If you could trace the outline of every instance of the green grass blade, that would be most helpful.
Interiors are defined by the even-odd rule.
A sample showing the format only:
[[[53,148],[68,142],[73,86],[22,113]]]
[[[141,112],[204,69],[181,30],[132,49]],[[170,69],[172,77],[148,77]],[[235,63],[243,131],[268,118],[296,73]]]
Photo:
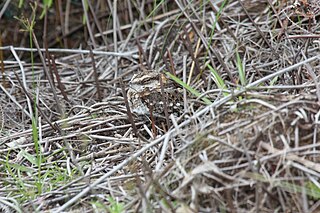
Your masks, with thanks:
[[[158,3],[155,1],[154,2],[154,8],[153,9],[146,18],[147,19],[149,19],[152,15],[153,17],[156,11],[164,2],[164,0],[160,0],[162,1]]]
[[[224,0],[222,3],[222,4],[219,9],[218,13],[216,14],[214,22],[212,26],[210,34],[210,38],[208,42],[208,47],[206,49],[205,57],[203,58],[207,59],[207,56],[209,51],[209,47],[211,46],[215,31],[216,26],[218,22],[222,12],[225,7],[227,6],[228,0]]]
[[[29,161],[31,163],[36,166],[40,166],[38,164],[38,160],[37,158],[26,151],[25,150],[21,150],[19,154]]]
[[[124,205],[123,203],[119,203],[117,200],[110,196],[109,198],[108,196],[108,200],[110,204],[110,206],[108,208],[109,212],[112,213],[120,213],[124,212]]]
[[[2,161],[0,161],[0,166],[1,164],[5,166],[7,164],[8,167],[10,164],[10,168],[22,171],[23,172],[27,172],[31,173],[35,171],[34,170],[23,165],[14,163],[7,161],[8,162]]]
[[[240,80],[242,86],[246,86],[247,82],[245,75],[245,72],[244,67],[239,54],[237,50],[236,54],[237,62],[238,71]]]
[[[223,90],[227,88],[226,83],[225,85],[224,81],[220,76],[218,72],[209,64],[207,64],[207,66],[210,70],[213,76],[213,79],[219,89]],[[226,96],[229,94],[225,92],[224,91],[223,95]]]
[[[199,92],[188,85],[175,76],[168,72],[165,72],[169,77],[177,83],[179,84],[186,89],[191,93],[197,97],[199,97],[202,95]],[[212,104],[212,103],[208,98],[204,97],[200,98],[208,105]]]

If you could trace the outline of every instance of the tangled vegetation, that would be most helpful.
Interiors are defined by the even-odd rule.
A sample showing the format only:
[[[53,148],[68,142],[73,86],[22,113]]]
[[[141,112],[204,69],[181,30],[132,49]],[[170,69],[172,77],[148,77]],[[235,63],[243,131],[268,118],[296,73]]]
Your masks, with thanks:
[[[319,72],[319,4],[317,0],[254,0],[187,1],[183,0],[139,1],[135,0],[101,1],[7,1],[0,2],[0,59],[1,63],[0,106],[0,209],[5,212],[248,212],[320,212],[320,199],[319,132],[320,103]],[[150,104],[146,114],[134,113],[127,94],[134,75],[156,71],[164,75],[159,80],[156,97],[163,106],[163,113],[160,117],[154,113]],[[167,96],[162,81],[170,81],[178,90],[181,103]],[[176,107],[181,105],[179,114],[170,114],[167,108],[171,106],[172,99]],[[151,93],[150,87],[145,86],[142,78],[142,87]]]

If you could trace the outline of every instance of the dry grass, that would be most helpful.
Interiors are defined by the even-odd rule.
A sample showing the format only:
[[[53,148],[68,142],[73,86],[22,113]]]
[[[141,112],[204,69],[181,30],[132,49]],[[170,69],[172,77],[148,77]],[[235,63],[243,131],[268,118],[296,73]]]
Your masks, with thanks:
[[[35,51],[35,64],[30,63],[30,48],[2,47],[4,66],[1,73],[0,104],[0,209],[6,212],[62,212],[235,212],[320,212],[320,190],[319,141],[319,105],[320,91],[318,83],[319,56],[317,1],[309,1],[309,4],[292,7],[294,1],[229,1],[223,8],[223,1],[177,1],[163,1],[157,8],[154,1],[148,1],[143,5],[138,1],[119,1],[117,5],[110,1],[90,6],[83,14],[89,22],[83,26],[72,21],[72,11],[64,11],[63,19],[59,23],[83,27],[85,32],[78,33],[92,44],[83,43],[86,50],[66,48],[50,48],[51,61],[45,49]],[[132,75],[145,70],[169,71],[198,91],[213,103],[206,105],[200,98],[186,92],[183,100],[186,107],[180,118],[170,116],[171,128],[164,123],[153,122],[148,116],[129,116],[121,87],[127,88]],[[216,85],[207,64],[213,67],[220,75],[227,87],[223,90]],[[58,34],[67,48],[70,43],[70,29],[64,28]],[[243,66],[245,82],[240,79],[238,71]],[[49,14],[56,13],[57,8],[52,8]],[[42,41],[50,47],[51,41]],[[81,38],[71,45],[81,43]],[[259,8],[252,4],[258,2]],[[31,125],[36,123],[37,130]]]

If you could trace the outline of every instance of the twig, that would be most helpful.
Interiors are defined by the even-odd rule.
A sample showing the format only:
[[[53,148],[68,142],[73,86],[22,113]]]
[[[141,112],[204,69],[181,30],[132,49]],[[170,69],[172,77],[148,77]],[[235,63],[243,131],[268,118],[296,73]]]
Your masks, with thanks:
[[[110,52],[93,50],[92,53],[95,55],[115,56],[120,57],[127,57],[132,56],[139,51],[136,50],[127,52],[120,53],[116,52]],[[51,52],[63,53],[82,54],[90,54],[90,50],[72,49],[61,49],[49,48],[48,51]],[[38,48],[40,49],[32,48],[27,48],[8,46],[3,46],[5,47],[0,47],[0,50],[10,50],[11,48],[17,51],[37,52],[39,51],[44,52],[47,50],[44,48]]]
[[[119,80],[122,92],[124,98],[125,106],[126,104],[127,113],[129,121],[131,124],[134,134],[138,137],[138,131],[134,121],[133,116],[131,112],[130,107],[128,101],[127,95],[125,89],[124,83],[122,79],[120,78]]]
[[[86,25],[90,38],[91,41],[93,46],[94,46],[94,49],[98,48],[97,47],[97,45],[95,41],[95,38],[90,25],[90,21],[87,10],[85,4],[86,6],[85,0],[82,0],[82,3],[84,15],[86,19]]]
[[[38,105],[39,104],[34,103],[33,99],[32,98],[28,92],[27,91],[16,72],[14,70],[14,73],[23,91],[28,98],[37,108],[40,113],[46,121],[51,127],[54,131],[55,130],[59,131],[59,127],[58,129],[56,125],[55,127],[50,121],[48,117],[46,116]]]
[[[53,82],[52,76],[53,75],[49,73],[46,66],[46,63],[41,51],[38,49],[40,49],[36,36],[34,33],[35,32],[32,32],[32,36],[34,43],[36,47],[39,51],[38,52],[39,55],[43,66],[43,69],[48,79],[50,87],[51,87],[53,94],[53,96],[55,100],[58,111],[61,114],[63,114],[63,110],[60,104],[60,102],[57,95],[55,86]]]
[[[98,94],[98,100],[101,101],[102,101],[102,96],[99,82],[99,78],[98,73],[96,67],[94,56],[92,52],[92,49],[90,45],[90,54],[92,66],[94,73],[94,78],[96,86],[97,96]]]
[[[51,60],[53,70],[58,84],[58,87],[61,92],[61,93],[66,101],[69,102],[69,100],[66,92],[65,91],[65,86],[62,84],[60,76],[56,66],[55,59],[54,55],[50,55],[52,56],[50,57],[52,61]]]

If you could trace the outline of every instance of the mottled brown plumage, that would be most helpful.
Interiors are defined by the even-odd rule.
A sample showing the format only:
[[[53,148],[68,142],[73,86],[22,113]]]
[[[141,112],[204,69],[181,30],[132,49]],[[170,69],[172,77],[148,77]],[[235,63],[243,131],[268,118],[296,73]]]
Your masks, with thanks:
[[[173,81],[169,79],[162,73],[155,71],[143,71],[133,76],[130,82],[129,89],[127,93],[128,98],[131,110],[138,115],[150,115],[150,109],[153,115],[157,117],[165,117],[165,103],[167,106],[168,112],[169,114],[173,113],[177,115],[181,114],[183,105],[182,102],[182,93],[181,89]],[[161,86],[160,79],[161,77],[163,88],[163,94],[161,91]]]

